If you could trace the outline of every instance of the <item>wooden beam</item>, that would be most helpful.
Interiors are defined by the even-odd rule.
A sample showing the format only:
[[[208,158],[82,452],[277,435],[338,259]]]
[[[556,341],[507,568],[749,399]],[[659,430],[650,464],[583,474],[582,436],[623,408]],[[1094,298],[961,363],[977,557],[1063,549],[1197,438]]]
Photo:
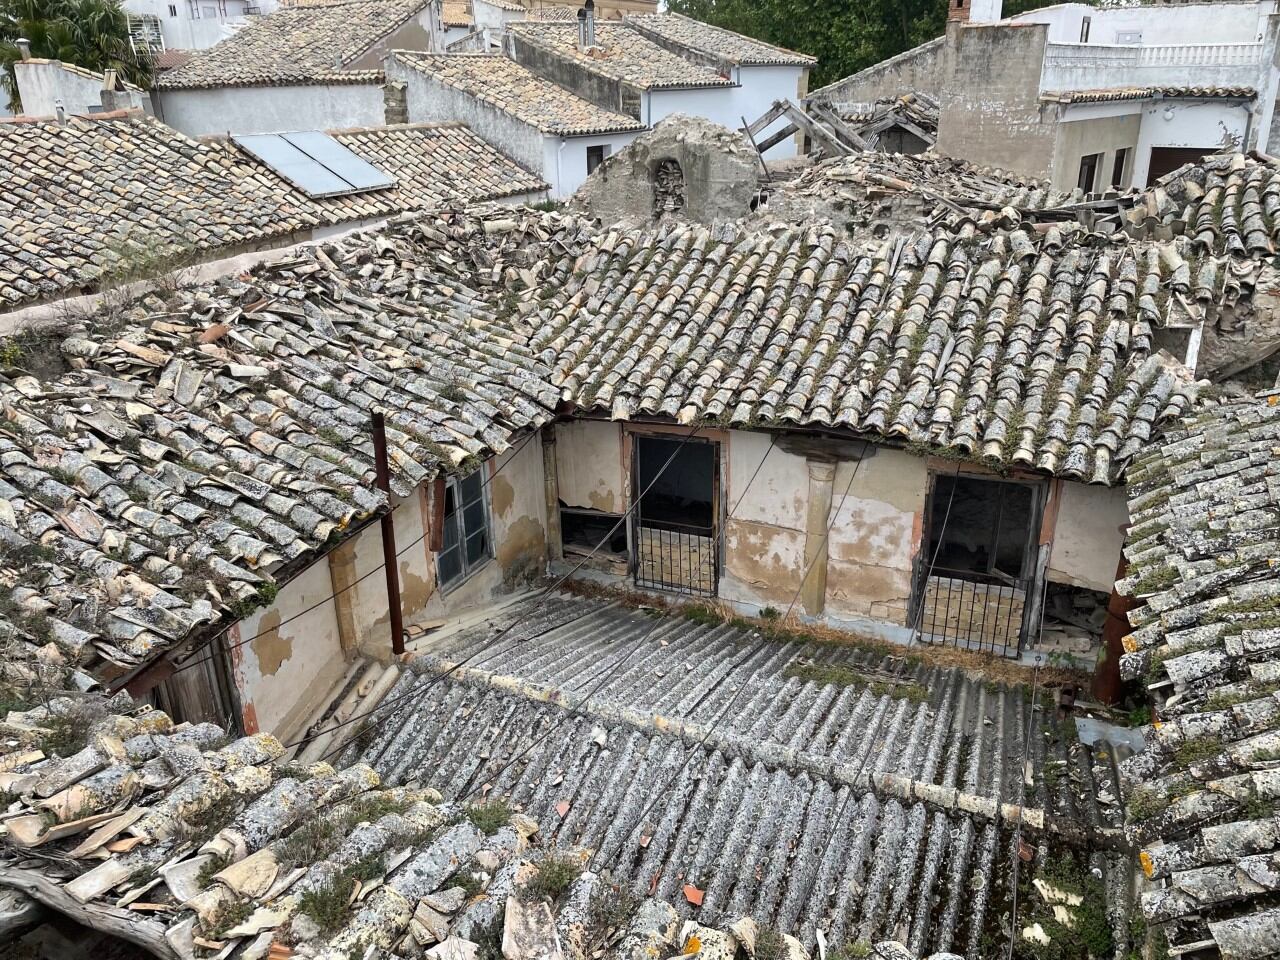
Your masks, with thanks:
[[[796,133],[799,128],[794,124],[788,124],[786,127],[762,141],[758,141],[757,148],[761,154]]]
[[[119,938],[144,948],[161,960],[182,960],[165,936],[165,927],[155,921],[141,919],[136,912],[95,902],[81,903],[54,881],[39,873],[17,868],[0,867],[0,885],[14,889],[84,926]]]

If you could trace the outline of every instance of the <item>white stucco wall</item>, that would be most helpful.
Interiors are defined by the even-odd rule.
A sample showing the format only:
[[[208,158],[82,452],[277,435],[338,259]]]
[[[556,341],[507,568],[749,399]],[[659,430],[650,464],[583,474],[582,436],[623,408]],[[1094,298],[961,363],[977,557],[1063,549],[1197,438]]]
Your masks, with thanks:
[[[1126,492],[1123,487],[1110,488],[1066,481],[1062,487],[1047,575],[1049,580],[1109,593],[1112,589],[1129,519]]]
[[[622,427],[620,423],[595,420],[583,420],[555,424],[559,498],[566,506],[597,510],[608,513],[621,513],[625,511],[627,498],[625,492],[622,456]]]
[[[603,145],[608,148],[605,152],[606,158],[619,151],[639,135],[633,132],[608,135],[566,138],[556,137],[544,137],[543,175],[551,186],[551,196],[561,198],[571,196],[587,178],[587,152],[589,147]]]
[[[641,118],[650,125],[673,113],[683,113],[707,118],[736,131],[743,127],[743,117],[749,124],[766,112],[777,100],[788,100],[797,104],[801,98],[799,89],[804,69],[798,67],[757,66],[735,68],[732,75],[737,85],[731,87],[666,90],[653,90],[643,96]],[[794,156],[796,151],[795,138],[789,138],[767,151],[766,156],[771,159]],[[786,125],[787,121],[779,119],[756,138],[763,139]]]
[[[1152,147],[1202,147],[1213,149],[1222,144],[1225,135],[1236,137],[1243,143],[1249,118],[1248,105],[1229,104],[1219,101],[1196,101],[1165,100],[1150,102],[1144,105],[1135,160],[1133,185],[1146,186]]]
[[[167,124],[190,136],[250,134],[302,130],[325,130],[361,126],[381,125],[385,118],[382,87],[373,83],[343,85],[229,87],[214,89],[153,91],[157,115]]]
[[[1061,4],[1032,11],[1010,18],[1011,22],[1050,24],[1049,42],[1079,42],[1082,17],[1091,17],[1089,43],[1115,44],[1119,33],[1141,32],[1143,45],[1253,42],[1258,40],[1263,29],[1261,20],[1275,11],[1275,0],[1264,0],[1257,3],[1169,3],[1165,4],[1099,7],[1078,3]]]
[[[322,602],[333,593],[328,563],[324,559],[307,567],[281,588],[273,603],[244,619],[228,633],[232,674],[241,703],[245,732],[266,731],[288,738],[323,699],[345,671],[346,661],[340,645],[334,601]],[[315,604],[316,609],[302,613]]]
[[[60,61],[37,60],[15,62],[14,67],[23,113],[28,116],[49,117],[56,114],[56,101],[61,100],[68,115],[84,115],[102,110],[102,78],[89,76],[64,68]],[[146,93],[134,90],[127,93],[127,107],[150,111],[150,101]]]

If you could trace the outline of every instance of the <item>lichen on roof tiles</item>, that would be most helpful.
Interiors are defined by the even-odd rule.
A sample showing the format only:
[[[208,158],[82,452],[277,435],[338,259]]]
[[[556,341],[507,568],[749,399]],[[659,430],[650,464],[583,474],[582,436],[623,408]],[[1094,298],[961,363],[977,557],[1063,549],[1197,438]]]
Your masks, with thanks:
[[[347,66],[423,9],[425,0],[344,0],[340,2],[282,8],[254,20],[211,48],[197,52],[185,63],[158,75],[154,86],[159,90],[203,89],[220,87],[304,83],[380,82],[380,70],[350,71]]]
[[[968,221],[866,247],[846,239],[829,225],[704,226],[679,224],[642,231],[614,231],[585,261],[581,273],[544,300],[532,345],[549,366],[564,398],[619,419],[652,415],[746,427],[764,423],[840,428],[991,462],[1030,467],[1067,477],[1108,484],[1153,435],[1160,420],[1184,411],[1195,397],[1190,375],[1175,359],[1152,351],[1152,327],[1164,322],[1147,290],[1171,279],[1155,248],[1084,236],[1077,228],[1053,226],[1041,233]]]
[[[428,54],[409,51],[397,51],[393,54],[399,63],[430,76],[441,83],[460,90],[546,133],[567,136],[595,133],[637,131],[645,128],[636,118],[602,108],[505,57],[482,54]]]
[[[456,249],[448,234],[479,229],[447,214],[428,226],[407,226],[391,236],[366,233],[317,246],[252,273],[122,307],[109,326],[93,317],[49,344],[72,368],[60,376],[44,380],[18,372],[0,386],[0,491],[8,515],[0,518],[2,583],[16,632],[35,650],[50,643],[74,664],[138,665],[203,624],[250,609],[275,577],[386,506],[374,488],[369,412],[386,408],[395,491],[403,496],[435,472],[503,451],[517,435],[549,420],[558,398],[545,369],[523,344],[529,333],[517,316],[503,317],[479,290],[521,276],[544,279],[521,247],[508,259],[496,243],[476,252]],[[507,238],[542,231],[543,215],[526,212],[517,220],[495,210]],[[562,221],[556,237],[572,247],[575,232]]]
[[[1158,723],[1148,729],[1149,748],[1122,765],[1130,838],[1142,848],[1141,864],[1154,885],[1140,900],[1147,920],[1164,924],[1172,945],[1214,943],[1222,956],[1247,960],[1274,955],[1280,940],[1280,919],[1273,907],[1280,884],[1273,866],[1280,852],[1275,813],[1280,797],[1280,734],[1275,731],[1280,718],[1280,534],[1280,394],[1271,393],[1204,406],[1136,460],[1129,469],[1131,527],[1124,553],[1130,567],[1116,589],[1137,599],[1121,663],[1122,675],[1147,683],[1157,706]]]
[[[574,24],[525,21],[508,23],[506,27],[520,38],[545,49],[557,56],[568,59],[584,69],[631,85],[642,90],[666,88],[732,86],[731,81],[706,67],[700,66],[660,46],[623,23],[595,22],[596,45],[590,52],[578,49],[578,27]]]
[[[625,23],[647,36],[719,58],[738,65],[776,65],[811,66],[817,62],[817,58],[771,44],[679,14],[671,13],[654,13],[627,16]]]

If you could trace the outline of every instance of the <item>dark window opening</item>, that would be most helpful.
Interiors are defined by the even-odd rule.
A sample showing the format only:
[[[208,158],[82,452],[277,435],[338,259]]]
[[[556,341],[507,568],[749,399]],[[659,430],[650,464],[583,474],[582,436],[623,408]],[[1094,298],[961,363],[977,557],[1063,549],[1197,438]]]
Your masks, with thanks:
[[[627,551],[627,539],[626,524],[620,523],[621,515],[582,508],[569,507],[561,501],[560,510],[562,541],[564,552],[571,555],[588,556],[594,549],[596,557],[612,555],[625,558]]]
[[[698,595],[714,595],[717,582],[717,548],[718,448],[715,443],[663,437],[638,435],[634,436],[634,495],[637,499],[634,530],[636,546],[636,584]]]
[[[934,570],[945,570],[952,574],[977,574],[1005,581],[1020,579],[1025,575],[1034,513],[1033,488],[1025,484],[968,477],[938,476],[931,499],[929,557],[937,556]]]
[[[168,8],[170,17],[177,17],[177,8],[175,4],[170,4]]]
[[[1089,39],[1091,24],[1091,18],[1087,16],[1082,18],[1080,33],[1080,43],[1087,43]]]
[[[1086,193],[1092,193],[1096,189],[1097,177],[1102,158],[1102,153],[1094,153],[1081,157],[1078,180],[1078,187]]]
[[[1193,163],[1220,149],[1217,145],[1203,147],[1153,147],[1150,151],[1150,158],[1146,181],[1150,183],[1188,163]]]
[[[444,588],[462,581],[471,571],[485,562],[491,554],[487,507],[484,501],[484,487],[481,470],[462,478],[450,478],[446,481],[443,517],[443,546],[436,559],[439,583]]]
[[[607,155],[607,147],[604,145],[587,146],[586,157],[586,167],[588,175],[592,174],[603,162]]]
[[[686,186],[683,171],[678,161],[672,158],[667,158],[658,162],[654,170],[654,216],[659,218],[665,214],[678,214],[686,207]]]
[[[1131,148],[1121,148],[1116,151],[1112,172],[1111,186],[1118,189],[1122,187],[1127,165],[1128,159],[1131,153]]]

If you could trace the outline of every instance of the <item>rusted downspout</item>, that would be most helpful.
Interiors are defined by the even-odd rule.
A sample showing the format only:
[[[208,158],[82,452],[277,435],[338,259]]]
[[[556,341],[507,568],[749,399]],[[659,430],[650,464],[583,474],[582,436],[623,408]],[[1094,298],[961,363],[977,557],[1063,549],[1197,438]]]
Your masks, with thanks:
[[[392,651],[396,656],[404,654],[404,635],[398,578],[397,553],[395,545],[386,439],[384,413],[376,410],[373,414],[373,436],[375,455],[376,485],[388,498],[388,510],[380,519],[388,599],[389,616],[392,633]]]
[[[547,520],[546,544],[548,560],[553,562],[563,559],[562,533],[558,489],[558,468],[555,426],[553,422],[543,427],[541,437],[543,458],[544,486]]]
[[[1113,585],[1107,608],[1107,618],[1103,631],[1103,655],[1096,666],[1091,685],[1091,693],[1100,703],[1113,704],[1119,701],[1121,691],[1120,659],[1124,652],[1122,640],[1131,630],[1127,615],[1135,605],[1133,600],[1120,594]],[[1125,576],[1128,564],[1122,554],[1119,561],[1115,578],[1117,582]]]

